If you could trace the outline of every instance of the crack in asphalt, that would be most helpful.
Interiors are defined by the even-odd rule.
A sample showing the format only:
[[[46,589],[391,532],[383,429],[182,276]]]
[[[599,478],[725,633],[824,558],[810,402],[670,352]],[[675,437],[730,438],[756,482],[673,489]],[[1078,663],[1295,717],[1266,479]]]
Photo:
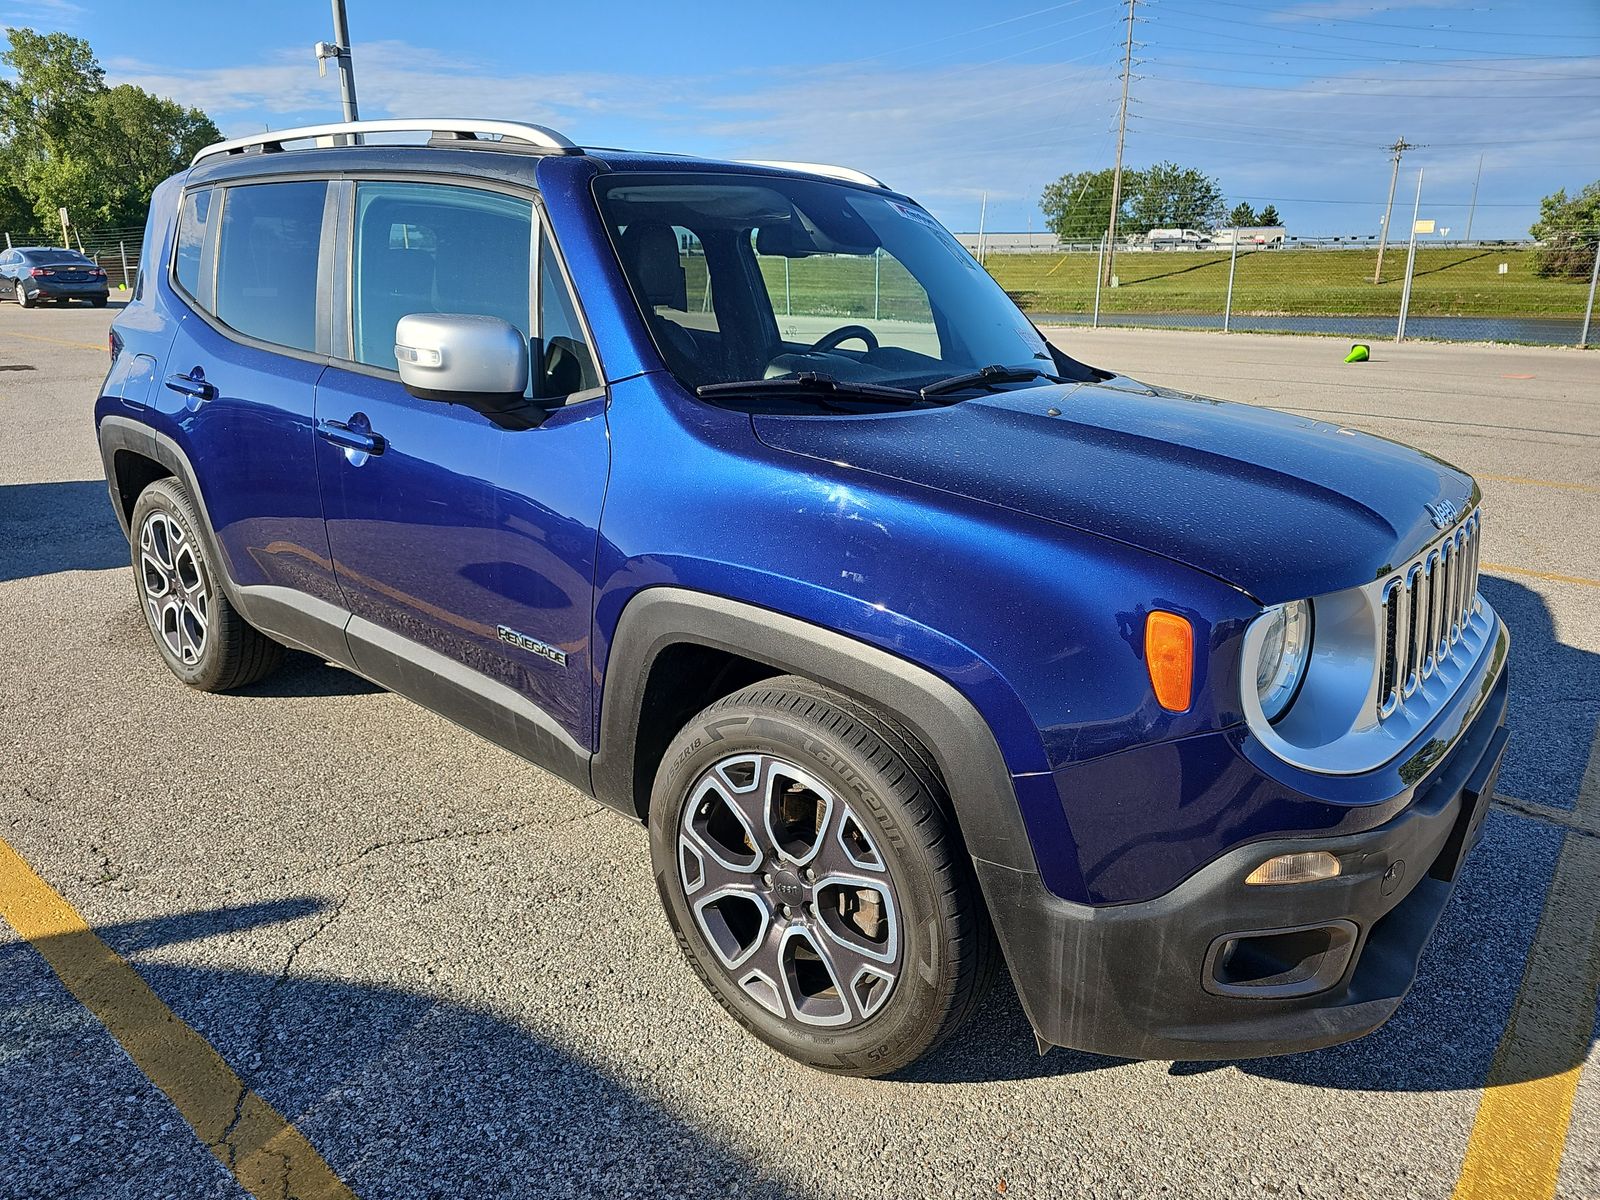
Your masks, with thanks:
[[[276,1009],[279,994],[286,983],[296,960],[304,949],[324,932],[339,918],[356,888],[352,883],[326,912],[314,928],[292,942],[282,965],[267,989],[258,1007],[248,1066],[253,1074],[260,1074],[266,1062],[266,1044],[272,1017]],[[244,1107],[254,1089],[241,1072],[239,1089],[235,1098],[233,1115],[228,1125],[211,1148],[217,1152],[231,1171],[237,1167],[237,1148],[232,1139],[244,1117]],[[288,1200],[290,1160],[286,1154],[283,1158],[283,1196]]]
[[[1574,816],[1559,810],[1541,808],[1516,800],[1496,795],[1492,801],[1494,806],[1508,812],[1544,823],[1581,837],[1600,838],[1600,830],[1572,822],[1569,817]]]

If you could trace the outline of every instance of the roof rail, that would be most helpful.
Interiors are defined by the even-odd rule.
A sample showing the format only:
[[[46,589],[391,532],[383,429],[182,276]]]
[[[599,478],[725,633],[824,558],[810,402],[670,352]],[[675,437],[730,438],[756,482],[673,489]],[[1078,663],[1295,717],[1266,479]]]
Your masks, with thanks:
[[[887,185],[877,178],[855,169],[836,165],[791,161],[767,160],[739,160],[746,164],[808,173],[889,190]]]
[[[323,124],[262,133],[216,143],[203,148],[194,155],[191,166],[208,157],[224,154],[240,154],[257,147],[264,152],[282,151],[284,143],[342,136],[357,138],[365,134],[425,131],[462,140],[477,140],[483,135],[492,135],[506,141],[525,144],[550,152],[565,154],[581,154],[582,150],[560,133],[540,125],[496,120],[407,118],[366,120]]]

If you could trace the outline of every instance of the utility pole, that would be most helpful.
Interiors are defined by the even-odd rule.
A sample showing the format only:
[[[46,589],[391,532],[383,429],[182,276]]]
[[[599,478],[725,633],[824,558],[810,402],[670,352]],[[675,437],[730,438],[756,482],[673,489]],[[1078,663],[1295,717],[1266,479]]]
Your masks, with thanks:
[[[313,50],[318,60],[319,75],[326,75],[326,61],[331,58],[335,60],[339,76],[344,121],[351,122],[359,121],[359,116],[353,70],[351,43],[344,0],[332,0],[332,8],[335,42],[318,42]],[[362,140],[360,135],[354,135],[354,141],[359,144]]]
[[[1405,151],[1420,147],[1407,143],[1402,136],[1388,149],[1392,155],[1393,168],[1384,219],[1382,225],[1376,265],[1372,282],[1376,284],[1380,283],[1383,260],[1388,238],[1394,198],[1401,159]]]
[[[1472,241],[1472,229],[1483,165],[1484,155],[1480,153],[1480,158],[1473,188],[1468,220],[1464,240],[1468,242]]]
[[[1122,181],[1122,168],[1128,107],[1136,0],[1128,0],[1126,44],[1122,77],[1122,88],[1119,115],[1119,125],[1110,214],[1102,281],[1108,284],[1113,272],[1117,219],[1121,201]]]

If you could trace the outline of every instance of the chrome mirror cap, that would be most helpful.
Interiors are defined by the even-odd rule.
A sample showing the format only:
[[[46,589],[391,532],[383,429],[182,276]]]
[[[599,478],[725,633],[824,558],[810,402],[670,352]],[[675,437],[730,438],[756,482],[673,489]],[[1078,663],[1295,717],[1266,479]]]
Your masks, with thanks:
[[[426,398],[463,399],[469,396],[520,399],[526,391],[529,377],[529,345],[523,334],[507,321],[493,316],[465,314],[411,314],[401,317],[396,326],[394,350],[402,383],[412,392]]]

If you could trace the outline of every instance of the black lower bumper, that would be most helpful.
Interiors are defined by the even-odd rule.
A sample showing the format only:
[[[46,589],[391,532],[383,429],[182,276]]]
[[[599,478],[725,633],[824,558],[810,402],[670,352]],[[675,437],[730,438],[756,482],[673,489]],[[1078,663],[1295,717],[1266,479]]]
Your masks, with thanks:
[[[68,288],[53,288],[39,287],[33,293],[33,298],[47,300],[66,300],[71,299],[100,300],[109,299],[109,288],[72,287]]]
[[[1253,842],[1228,853],[1161,897],[1143,903],[1098,907],[1071,903],[1048,893],[1037,875],[978,861],[976,865],[1025,1009],[1041,1043],[1124,1057],[1173,1060],[1207,1060],[1258,1057],[1318,1048],[1361,1037],[1393,1015],[1413,983],[1420,956],[1452,892],[1458,867],[1479,836],[1506,742],[1507,677],[1503,670],[1474,721],[1398,817],[1369,832],[1334,838],[1298,838]],[[1334,855],[1341,866],[1338,877],[1300,884],[1247,885],[1245,876],[1274,856],[1314,850]]]

